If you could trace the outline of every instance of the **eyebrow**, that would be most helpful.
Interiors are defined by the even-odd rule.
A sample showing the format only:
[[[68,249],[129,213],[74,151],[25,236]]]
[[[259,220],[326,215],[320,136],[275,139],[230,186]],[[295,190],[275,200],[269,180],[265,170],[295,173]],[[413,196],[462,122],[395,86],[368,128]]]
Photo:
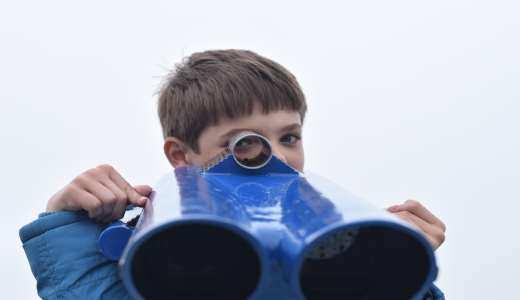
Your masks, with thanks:
[[[285,132],[298,129],[299,131],[301,128],[303,126],[299,123],[295,123],[288,125],[280,129],[279,132]]]
[[[256,130],[254,130],[247,128],[236,128],[231,130],[230,130],[220,137],[221,141],[223,139],[228,139],[232,137],[234,135],[240,132],[245,131],[251,131],[256,132]],[[277,131],[281,133],[286,132],[297,129],[301,129],[302,125],[299,123],[295,123],[282,127]]]

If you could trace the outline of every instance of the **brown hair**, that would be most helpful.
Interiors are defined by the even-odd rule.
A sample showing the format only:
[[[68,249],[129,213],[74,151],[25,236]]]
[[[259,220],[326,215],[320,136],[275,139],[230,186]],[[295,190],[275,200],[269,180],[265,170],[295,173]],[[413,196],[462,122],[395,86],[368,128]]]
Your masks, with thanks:
[[[216,125],[221,117],[225,116],[231,119],[251,114],[255,103],[259,104],[264,113],[279,110],[299,111],[303,123],[306,110],[305,97],[296,79],[287,69],[275,62],[251,51],[230,49],[232,50],[217,50],[195,53],[184,59],[182,63],[176,65],[175,70],[168,75],[159,92],[158,111],[164,138],[171,136],[180,139],[195,152],[199,152],[198,139],[203,130],[209,126]]]

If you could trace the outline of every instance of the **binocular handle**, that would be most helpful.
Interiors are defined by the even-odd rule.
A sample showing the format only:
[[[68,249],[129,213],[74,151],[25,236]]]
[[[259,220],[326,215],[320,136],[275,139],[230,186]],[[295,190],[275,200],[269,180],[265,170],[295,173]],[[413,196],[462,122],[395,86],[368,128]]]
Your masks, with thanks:
[[[120,258],[133,232],[134,228],[123,222],[118,220],[109,224],[101,233],[98,239],[98,246],[101,253],[107,258],[111,260],[116,261]]]
[[[137,207],[133,205],[129,205],[126,209],[126,212],[124,217],[111,223],[103,230],[98,238],[98,247],[101,253],[107,258],[114,261],[119,260],[133,232],[141,211],[134,213],[129,212],[135,212]]]

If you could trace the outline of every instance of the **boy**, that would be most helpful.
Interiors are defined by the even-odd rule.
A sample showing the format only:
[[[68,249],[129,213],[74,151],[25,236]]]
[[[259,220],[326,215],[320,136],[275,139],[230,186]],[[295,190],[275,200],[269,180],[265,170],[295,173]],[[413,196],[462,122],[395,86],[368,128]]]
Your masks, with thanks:
[[[280,65],[253,52],[241,50],[222,50],[196,53],[187,58],[165,82],[159,96],[159,115],[164,137],[164,153],[174,168],[190,165],[203,165],[226,148],[229,140],[234,134],[244,130],[257,132],[269,139],[272,145],[273,154],[299,171],[303,171],[304,157],[302,142],[302,125],[307,108],[304,95],[294,76]],[[20,235],[33,272],[37,280],[39,296],[47,299],[92,298],[122,299],[128,296],[118,276],[116,263],[107,260],[97,251],[97,238],[104,224],[122,217],[128,204],[143,206],[152,190],[150,186],[132,186],[110,165],[102,165],[82,173],[49,200],[46,211],[37,220],[21,229]],[[401,205],[395,205],[388,209],[421,230],[435,249],[444,241],[445,225],[417,201],[410,200]],[[441,299],[441,293],[432,286],[431,296]]]

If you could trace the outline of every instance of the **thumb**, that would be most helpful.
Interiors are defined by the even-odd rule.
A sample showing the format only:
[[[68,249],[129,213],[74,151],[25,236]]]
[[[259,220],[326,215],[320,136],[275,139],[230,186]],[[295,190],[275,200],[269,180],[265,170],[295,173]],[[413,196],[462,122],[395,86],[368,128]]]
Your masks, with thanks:
[[[133,187],[135,188],[134,189],[142,196],[148,197],[151,193],[153,188],[147,185],[137,185]]]
[[[142,207],[145,205],[148,199],[147,197],[149,196],[152,191],[151,187],[147,185],[136,185],[138,186],[131,187],[131,196],[129,196],[129,202],[135,205]]]

